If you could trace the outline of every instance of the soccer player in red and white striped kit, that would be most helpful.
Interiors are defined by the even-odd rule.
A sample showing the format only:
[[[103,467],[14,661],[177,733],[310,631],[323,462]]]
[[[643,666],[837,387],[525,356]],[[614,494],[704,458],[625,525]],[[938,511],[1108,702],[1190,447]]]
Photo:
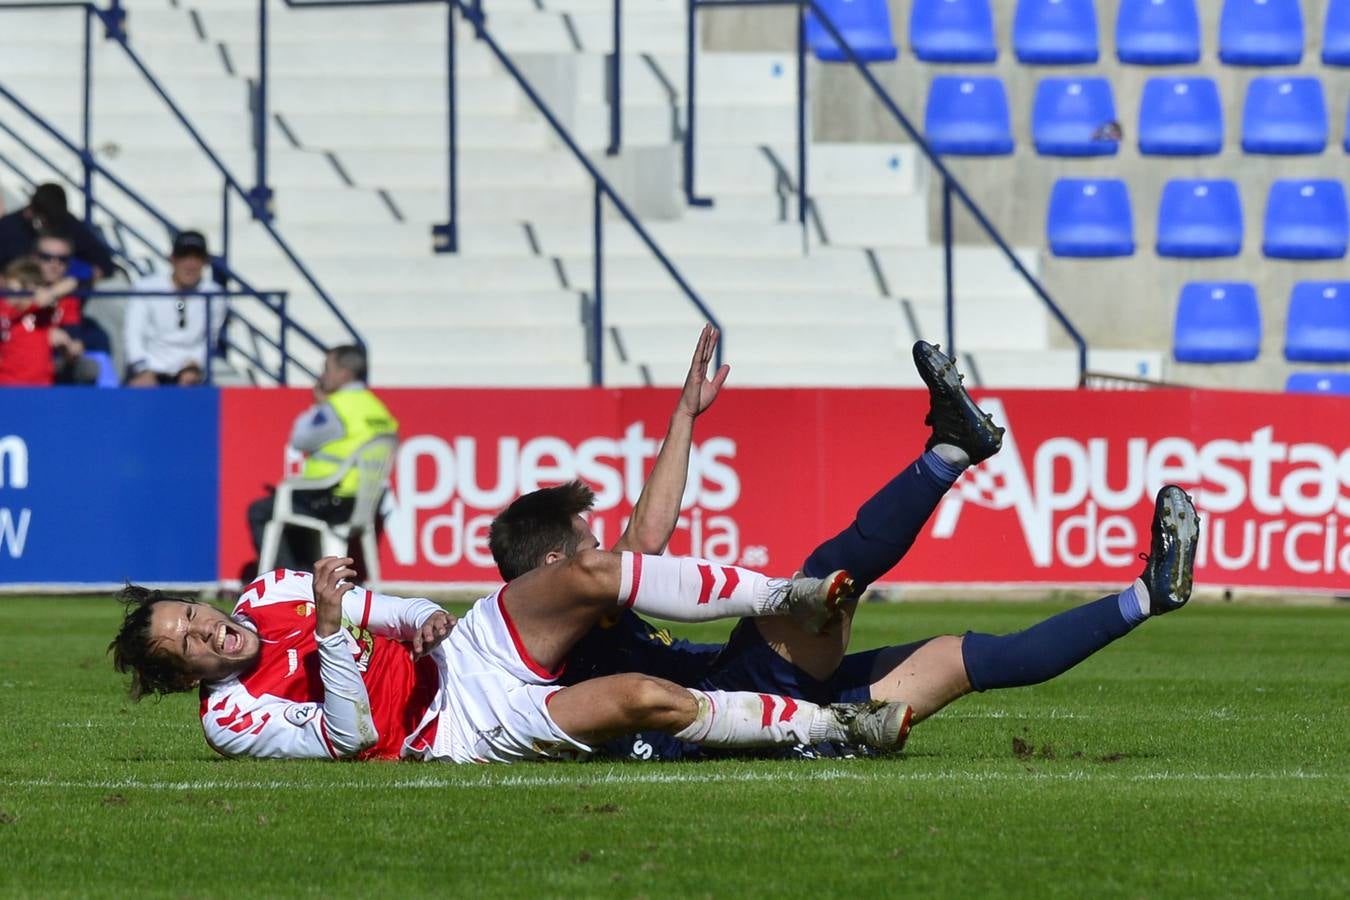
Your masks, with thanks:
[[[130,608],[112,649],[117,670],[132,673],[132,695],[201,689],[201,719],[209,744],[224,755],[278,758],[405,758],[479,762],[583,756],[608,738],[641,730],[662,731],[692,743],[723,748],[783,746],[839,739],[883,751],[899,749],[908,731],[910,708],[904,703],[819,704],[759,693],[696,690],[645,675],[620,673],[564,688],[554,684],[575,641],[607,614],[627,608],[678,621],[702,621],[727,617],[791,615],[817,629],[833,617],[852,585],[845,572],[822,578],[773,579],[753,571],[686,558],[661,557],[583,547],[566,560],[535,570],[482,599],[458,622],[430,601],[382,596],[354,586],[351,559],[320,559],[313,574],[282,569],[267,574],[246,589],[231,616],[204,604],[132,587],[126,593]]]

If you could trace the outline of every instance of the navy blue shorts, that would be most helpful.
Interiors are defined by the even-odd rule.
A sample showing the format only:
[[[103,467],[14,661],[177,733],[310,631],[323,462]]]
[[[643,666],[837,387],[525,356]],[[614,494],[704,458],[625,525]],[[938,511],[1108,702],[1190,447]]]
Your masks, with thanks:
[[[819,704],[870,700],[870,685],[875,679],[873,668],[882,648],[846,655],[833,675],[825,682],[815,678],[786,660],[765,642],[757,626],[750,620],[741,620],[729,640],[702,678],[690,686],[703,690],[736,691],[785,695]],[[734,755],[745,756],[745,752],[712,751],[659,732],[645,732],[609,741],[603,748],[605,755],[619,758],[674,760]],[[835,757],[860,755],[858,749],[834,744],[820,744],[807,747],[785,748],[764,752],[755,751],[754,756],[787,757]]]

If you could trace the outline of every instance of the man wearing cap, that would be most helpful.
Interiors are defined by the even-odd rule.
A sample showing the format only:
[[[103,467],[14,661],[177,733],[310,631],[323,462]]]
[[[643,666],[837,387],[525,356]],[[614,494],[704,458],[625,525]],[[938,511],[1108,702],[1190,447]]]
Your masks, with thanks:
[[[206,239],[200,232],[185,231],[178,234],[173,245],[170,271],[153,273],[136,281],[132,289],[140,292],[179,295],[134,297],[128,301],[124,323],[125,355],[127,363],[126,385],[136,387],[151,387],[159,385],[191,385],[201,383],[208,363],[208,334],[213,345],[226,311],[223,299],[209,299],[205,295],[220,291],[214,280],[204,277],[209,261]]]

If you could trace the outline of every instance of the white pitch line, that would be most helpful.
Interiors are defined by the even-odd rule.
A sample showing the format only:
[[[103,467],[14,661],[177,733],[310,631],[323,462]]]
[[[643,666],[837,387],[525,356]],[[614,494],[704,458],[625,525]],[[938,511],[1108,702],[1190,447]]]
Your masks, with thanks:
[[[595,777],[569,777],[553,775],[509,775],[497,778],[483,776],[473,779],[449,779],[430,776],[389,781],[346,781],[331,783],[300,782],[277,779],[261,781],[226,780],[188,781],[7,779],[0,781],[0,788],[20,789],[41,788],[115,790],[186,791],[211,790],[309,790],[327,791],[335,789],[382,790],[467,789],[595,785],[618,785],[851,781],[863,783],[1032,781],[1199,782],[1306,780],[1350,780],[1350,773],[1303,772],[1193,773],[1160,772],[1120,775],[1092,772],[994,772],[966,773],[916,772],[871,773],[834,769],[808,771],[749,772],[731,773],[662,772],[625,773],[612,770]]]

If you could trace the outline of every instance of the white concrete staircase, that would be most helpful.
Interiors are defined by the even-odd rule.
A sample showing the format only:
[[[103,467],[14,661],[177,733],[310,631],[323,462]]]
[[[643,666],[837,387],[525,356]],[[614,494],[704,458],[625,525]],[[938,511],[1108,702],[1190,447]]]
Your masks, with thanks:
[[[432,255],[430,226],[446,219],[445,10],[439,7],[296,11],[272,6],[270,176],[279,228],[371,345],[374,383],[445,385],[579,385],[587,383],[586,300],[592,293],[591,181],[467,26],[459,22],[460,254]],[[716,200],[710,210],[684,207],[676,135],[684,116],[683,2],[643,0],[625,8],[624,154],[609,160],[604,68],[610,29],[608,0],[494,0],[489,6],[491,32],[523,67],[595,161],[612,174],[654,238],[720,320],[739,385],[905,385],[917,383],[907,356],[914,338],[942,338],[943,251],[927,237],[929,181],[921,157],[904,144],[812,144],[808,177],[815,214],[803,231],[795,210],[795,61],[779,54],[705,53],[700,57],[698,192]],[[128,1],[131,40],[242,183],[253,185],[248,83],[256,69],[256,0]],[[220,247],[221,180],[113,45],[98,42],[94,140],[102,160],[183,226],[200,228]],[[1047,313],[1005,260],[989,247],[963,247],[957,252],[958,339],[978,382],[1001,386],[1068,386],[1077,379],[1074,354],[1050,347]],[[605,224],[606,383],[674,383],[682,379],[700,317],[633,231],[610,211]],[[79,123],[79,18],[71,13],[0,12],[0,80],[74,135]],[[342,340],[342,330],[238,203],[230,262],[257,287],[290,289],[292,314],[328,341]],[[1131,374],[1155,364],[1157,354],[1123,352],[1093,362]],[[162,232],[138,210],[118,202],[118,215],[155,235]],[[52,144],[4,110],[5,119],[45,150]],[[1020,258],[1036,272],[1040,253],[1023,247]],[[0,135],[0,151],[25,157]],[[35,36],[56,49],[34,54]],[[0,184],[19,187],[1,167]]]

